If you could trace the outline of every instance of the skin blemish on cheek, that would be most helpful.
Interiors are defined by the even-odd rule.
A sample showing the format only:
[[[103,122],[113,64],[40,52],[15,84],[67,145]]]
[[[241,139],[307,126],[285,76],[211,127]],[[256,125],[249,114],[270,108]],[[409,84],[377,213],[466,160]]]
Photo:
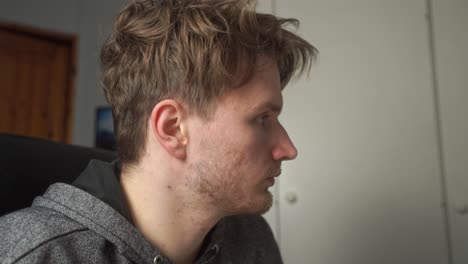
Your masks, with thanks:
[[[172,186],[171,185],[167,185],[167,188],[170,190],[172,190]]]

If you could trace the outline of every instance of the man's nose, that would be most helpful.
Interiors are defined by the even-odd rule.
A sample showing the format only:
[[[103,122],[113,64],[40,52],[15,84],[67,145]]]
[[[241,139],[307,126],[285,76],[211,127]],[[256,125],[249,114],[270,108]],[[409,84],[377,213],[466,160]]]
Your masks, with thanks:
[[[292,160],[296,158],[298,154],[297,150],[286,131],[283,127],[281,127],[281,131],[279,139],[274,149],[272,154],[274,160]]]

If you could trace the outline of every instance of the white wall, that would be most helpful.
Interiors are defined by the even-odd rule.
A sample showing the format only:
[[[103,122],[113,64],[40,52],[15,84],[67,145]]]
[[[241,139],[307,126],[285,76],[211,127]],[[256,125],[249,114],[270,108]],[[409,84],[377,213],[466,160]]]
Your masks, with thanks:
[[[441,1],[431,0],[434,30],[434,38],[438,89],[439,93],[441,126],[443,149],[443,156],[445,163],[445,175],[447,180],[448,204],[448,212],[450,223],[454,264],[468,263],[468,147],[468,36],[468,1],[462,0],[447,0]]]
[[[41,1],[27,0],[18,0],[14,1],[0,1],[0,19],[13,22],[18,22],[24,24],[31,25],[46,29],[76,34],[79,30],[79,0],[45,0]]]
[[[283,123],[298,148],[298,159],[284,164],[280,184],[280,237],[285,263],[315,263],[338,264],[342,263],[435,264],[447,263],[447,253],[442,202],[433,91],[425,1],[389,0],[290,0],[276,2],[276,14],[283,17],[297,17],[301,22],[300,34],[316,46],[320,51],[318,63],[312,68],[310,79],[304,78],[288,86],[284,93]],[[291,192],[298,194],[297,202],[292,204],[285,202],[286,195]]]
[[[80,0],[80,12],[79,33],[81,38],[80,45],[79,66],[78,71],[79,77],[77,83],[78,88],[75,97],[75,107],[73,137],[73,143],[81,145],[94,145],[94,127],[95,107],[107,104],[103,96],[98,76],[99,72],[99,51],[102,43],[105,38],[110,32],[113,19],[125,1],[123,0]]]
[[[94,142],[94,131],[95,107],[106,103],[102,94],[98,79],[98,51],[104,36],[108,34],[113,17],[125,1],[121,0],[45,0],[38,1],[32,0],[17,0],[15,1],[0,1],[0,20],[28,25],[47,30],[74,34],[79,37],[78,50],[78,59],[73,117],[72,142],[79,145],[92,146]]]

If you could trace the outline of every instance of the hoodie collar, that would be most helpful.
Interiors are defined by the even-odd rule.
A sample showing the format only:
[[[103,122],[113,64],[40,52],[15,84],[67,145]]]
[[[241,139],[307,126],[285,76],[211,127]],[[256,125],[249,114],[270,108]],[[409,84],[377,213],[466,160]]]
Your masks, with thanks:
[[[111,163],[95,160],[91,160],[86,168],[82,173],[72,184],[74,186],[89,193],[109,205],[127,219],[132,224],[132,219],[130,213],[126,204],[126,200],[120,183],[120,178],[121,168],[120,163],[117,159]]]

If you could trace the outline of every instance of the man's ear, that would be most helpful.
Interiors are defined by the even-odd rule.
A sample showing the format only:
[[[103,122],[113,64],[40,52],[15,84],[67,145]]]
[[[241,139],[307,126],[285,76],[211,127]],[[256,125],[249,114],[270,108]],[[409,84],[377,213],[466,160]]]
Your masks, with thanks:
[[[151,130],[160,143],[169,154],[178,159],[185,159],[186,155],[186,146],[188,142],[186,133],[183,121],[185,112],[183,106],[175,100],[167,99],[158,103],[153,109],[150,119],[152,129]]]

